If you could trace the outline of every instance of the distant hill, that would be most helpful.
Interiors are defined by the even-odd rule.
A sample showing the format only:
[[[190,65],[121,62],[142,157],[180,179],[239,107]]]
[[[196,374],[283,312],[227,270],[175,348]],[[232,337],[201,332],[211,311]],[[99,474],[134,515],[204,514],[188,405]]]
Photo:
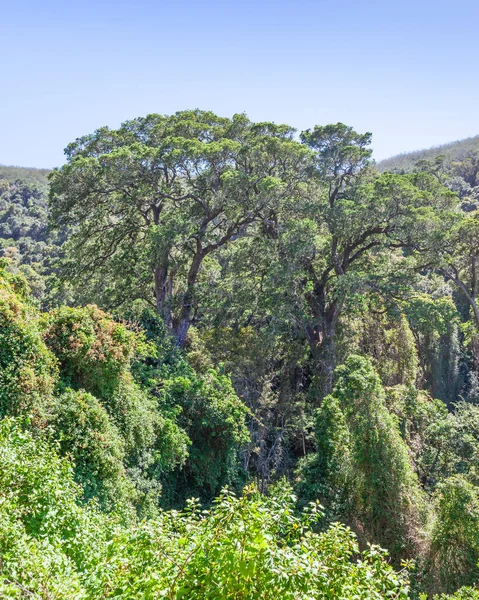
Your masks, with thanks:
[[[60,247],[65,238],[65,234],[50,231],[48,227],[48,169],[42,169],[0,165],[0,257],[9,258],[9,269],[14,272],[21,271],[27,279],[35,297],[42,299],[45,293],[45,278],[52,274],[52,262],[58,255]]]
[[[381,161],[377,163],[377,168],[380,172],[396,170],[401,171],[410,171],[418,160],[433,160],[439,155],[445,155],[445,167],[453,162],[458,161],[462,162],[468,154],[479,151],[479,135],[465,139],[426,149],[400,154]]]
[[[0,180],[7,180],[9,183],[18,180],[31,183],[44,184],[48,184],[47,176],[50,170],[44,169],[32,168],[13,166],[0,165]]]

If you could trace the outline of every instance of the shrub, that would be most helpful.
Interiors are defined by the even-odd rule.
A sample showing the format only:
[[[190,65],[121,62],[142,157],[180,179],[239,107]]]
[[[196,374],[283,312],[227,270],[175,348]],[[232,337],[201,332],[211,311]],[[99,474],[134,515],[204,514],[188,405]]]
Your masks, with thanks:
[[[178,423],[187,433],[191,441],[189,456],[181,473],[174,473],[175,480],[169,479],[171,501],[176,504],[184,501],[188,495],[194,494],[199,495],[205,503],[211,501],[224,485],[235,482],[240,476],[240,467],[238,461],[239,449],[249,438],[245,422],[248,410],[235,393],[230,378],[212,369],[200,376],[190,369],[186,376],[173,377],[164,381],[161,391],[161,402],[168,407],[179,406],[181,411],[178,415]]]
[[[134,498],[134,489],[131,483],[127,480],[124,466],[125,454],[125,443],[120,433],[109,417],[107,412],[95,397],[86,392],[68,389],[56,399],[55,408],[52,420],[56,435],[59,439],[62,454],[68,454],[74,459],[74,468],[75,480],[82,485],[84,498],[88,500],[96,497],[104,509],[111,510],[115,507],[128,505],[130,499]]]
[[[450,593],[461,586],[471,585],[477,582],[479,575],[479,488],[468,482],[463,476],[458,475],[447,479],[438,485],[436,496],[437,515],[432,532],[431,561],[431,585],[433,589],[440,589]]]
[[[60,458],[45,440],[24,431],[24,424],[5,417],[0,423],[0,535],[0,593],[3,598],[85,598],[80,580],[79,571],[92,567],[109,534],[113,524],[93,506],[83,507],[78,504],[83,493],[80,486],[74,483],[72,467],[66,459]]]
[[[47,314],[44,319],[44,338],[48,346],[58,359],[60,366],[60,376],[65,384],[75,389],[82,388],[101,399],[109,398],[117,389],[121,378],[127,369],[137,346],[141,343],[141,336],[127,329],[123,324],[115,322],[112,318],[94,305],[81,308],[74,308],[63,306]]]
[[[408,448],[401,437],[396,417],[388,411],[385,401],[385,395],[378,376],[368,359],[352,355],[335,371],[336,383],[332,395],[324,400],[316,415],[316,432],[317,454],[302,467],[299,489],[306,498],[319,497],[329,507],[333,501],[339,498],[340,518],[354,525],[366,540],[372,540],[388,548],[395,559],[416,555],[427,516],[426,502],[409,459]]]
[[[60,458],[45,441],[22,431],[17,422],[7,419],[0,423],[0,518],[0,594],[7,598],[67,598],[87,600],[110,597],[132,600],[139,598],[157,598],[202,600],[301,599],[355,598],[369,600],[388,598],[405,599],[408,593],[407,582],[388,565],[385,552],[376,547],[360,552],[354,534],[343,525],[335,525],[322,534],[312,533],[311,526],[320,515],[316,505],[299,515],[294,510],[295,499],[287,486],[277,486],[274,497],[260,496],[252,487],[240,498],[225,490],[215,501],[210,511],[204,511],[192,500],[183,512],[161,512],[157,519],[128,528],[118,525],[114,518],[101,515],[94,505],[80,506],[81,488],[73,482],[73,471],[67,460]]]
[[[55,359],[43,342],[36,312],[27,302],[27,290],[25,281],[20,277],[9,274],[6,270],[6,264],[4,260],[0,264],[0,416],[30,414],[38,425],[44,426],[51,403],[54,384],[57,374]]]

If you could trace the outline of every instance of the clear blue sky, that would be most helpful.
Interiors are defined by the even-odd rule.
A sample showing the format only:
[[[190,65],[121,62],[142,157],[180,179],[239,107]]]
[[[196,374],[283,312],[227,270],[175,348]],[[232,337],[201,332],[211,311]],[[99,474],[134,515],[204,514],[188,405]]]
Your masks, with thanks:
[[[376,158],[479,134],[479,0],[315,0],[241,1],[139,0],[135,2],[24,0],[0,0],[0,164],[49,167],[63,163],[63,148],[74,139],[104,125],[118,126],[122,121],[152,112],[168,113],[187,108],[209,109],[225,116],[244,111],[253,119],[286,122],[300,129],[341,120],[361,132],[372,131]]]

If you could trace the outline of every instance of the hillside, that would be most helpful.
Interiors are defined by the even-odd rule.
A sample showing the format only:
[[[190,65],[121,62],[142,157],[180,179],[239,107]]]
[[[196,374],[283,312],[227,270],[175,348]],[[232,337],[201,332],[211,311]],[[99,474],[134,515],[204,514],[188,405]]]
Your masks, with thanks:
[[[7,180],[9,183],[18,180],[26,181],[30,183],[34,183],[46,185],[47,181],[48,169],[43,169],[24,167],[14,166],[0,165],[0,180]]]
[[[476,211],[479,206],[479,135],[459,141],[414,152],[401,154],[382,161],[376,165],[379,172],[409,173],[413,171],[419,171],[427,173],[438,179],[441,183],[459,196],[462,209],[466,212]]]
[[[477,152],[479,149],[479,135],[476,136],[425,149],[399,154],[383,160],[377,163],[377,169],[381,172],[396,170],[410,171],[414,167],[415,163],[421,160],[433,160],[440,155],[445,155],[446,159],[446,164],[458,161],[463,161],[466,156],[472,152]]]
[[[47,202],[48,182],[47,178],[48,170],[13,166],[0,166],[0,257],[9,258],[12,270],[18,269],[26,276],[35,296],[42,298],[45,290],[44,277],[51,274],[51,261],[57,256],[59,247],[65,239],[64,235],[51,232],[48,227],[48,209]]]

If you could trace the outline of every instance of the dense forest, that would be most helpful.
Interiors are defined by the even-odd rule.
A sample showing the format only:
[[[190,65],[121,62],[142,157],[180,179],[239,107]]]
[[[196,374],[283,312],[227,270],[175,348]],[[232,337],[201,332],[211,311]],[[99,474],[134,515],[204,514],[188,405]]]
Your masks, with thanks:
[[[327,599],[434,598],[479,599],[479,137],[374,164],[370,137],[341,123],[314,127],[300,133],[288,126],[193,110],[166,116],[154,114],[128,121],[115,130],[104,127],[69,144],[64,165],[51,171],[0,166],[0,597],[9,598]]]

